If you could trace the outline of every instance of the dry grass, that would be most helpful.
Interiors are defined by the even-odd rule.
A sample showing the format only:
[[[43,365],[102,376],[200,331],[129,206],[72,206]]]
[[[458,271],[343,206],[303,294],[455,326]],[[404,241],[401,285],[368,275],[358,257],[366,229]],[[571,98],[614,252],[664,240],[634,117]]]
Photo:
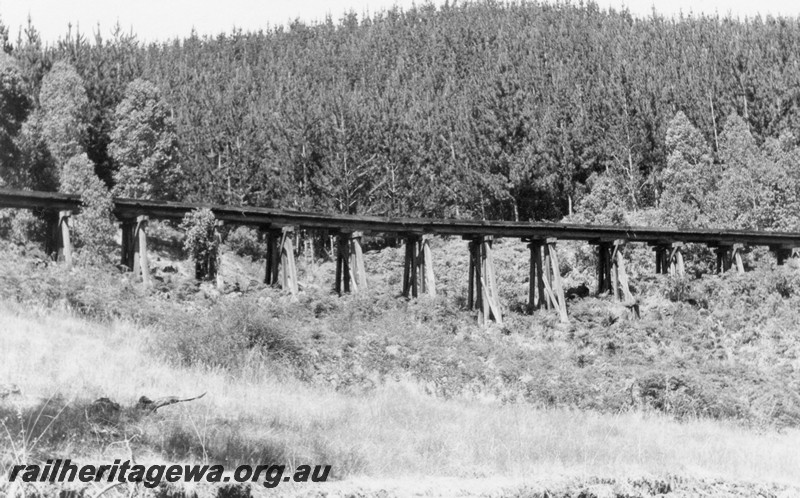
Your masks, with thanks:
[[[166,408],[156,416],[130,421],[126,434],[138,436],[136,450],[139,460],[208,460],[252,463],[268,454],[292,463],[330,463],[337,477],[457,476],[462,477],[503,476],[510,478],[561,475],[613,475],[672,474],[766,481],[800,485],[800,431],[756,433],[724,422],[704,420],[675,421],[653,413],[632,412],[607,414],[560,409],[542,410],[523,404],[505,405],[430,398],[411,381],[390,382],[367,395],[349,396],[276,376],[263,361],[236,378],[225,372],[194,368],[176,368],[146,354],[150,331],[124,323],[96,324],[62,313],[32,310],[5,303],[0,309],[0,382],[15,382],[22,387],[24,397],[2,401],[0,407],[38,408],[43,400],[61,396],[74,407],[103,395],[129,406],[140,396],[209,394],[198,402]],[[63,427],[57,440],[43,439],[32,458],[62,455],[98,460],[124,456],[126,450],[113,440],[72,437]],[[16,460],[7,435],[0,437],[0,460],[5,467]],[[73,434],[82,434],[81,427],[72,427]]]

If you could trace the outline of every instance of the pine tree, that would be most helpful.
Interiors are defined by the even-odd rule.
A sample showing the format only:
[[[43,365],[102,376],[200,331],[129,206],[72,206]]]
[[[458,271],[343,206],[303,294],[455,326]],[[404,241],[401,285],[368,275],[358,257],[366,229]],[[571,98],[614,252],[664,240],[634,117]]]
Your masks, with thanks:
[[[0,52],[0,183],[14,182],[14,178],[18,178],[25,173],[19,170],[19,151],[15,139],[30,109],[30,101],[27,95],[19,66],[15,59],[4,53]]]

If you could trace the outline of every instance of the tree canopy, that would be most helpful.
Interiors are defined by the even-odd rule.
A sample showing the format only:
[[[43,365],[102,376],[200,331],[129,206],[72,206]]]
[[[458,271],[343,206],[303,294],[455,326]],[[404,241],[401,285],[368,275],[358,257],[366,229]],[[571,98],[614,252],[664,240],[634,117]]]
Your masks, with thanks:
[[[716,16],[634,17],[627,11],[604,10],[593,4],[483,1],[388,10],[363,18],[351,13],[316,24],[295,23],[257,32],[234,31],[211,38],[193,34],[182,40],[144,44],[116,29],[108,39],[70,31],[54,46],[43,46],[32,23],[6,51],[10,54],[1,64],[3,104],[13,110],[0,131],[11,138],[1,143],[3,164],[24,164],[40,173],[20,175],[49,188],[45,154],[34,146],[43,138],[50,145],[49,90],[62,68],[72,67],[81,79],[87,101],[76,94],[71,97],[84,110],[73,138],[94,165],[96,174],[118,194],[311,210],[398,216],[409,215],[509,219],[559,219],[571,211],[616,202],[606,221],[621,223],[620,212],[659,208],[666,222],[681,225],[777,226],[791,222],[773,206],[792,199],[793,136],[800,136],[800,19],[763,17],[740,19]],[[742,193],[734,199],[711,198],[720,188]],[[767,191],[752,199],[759,181]]]

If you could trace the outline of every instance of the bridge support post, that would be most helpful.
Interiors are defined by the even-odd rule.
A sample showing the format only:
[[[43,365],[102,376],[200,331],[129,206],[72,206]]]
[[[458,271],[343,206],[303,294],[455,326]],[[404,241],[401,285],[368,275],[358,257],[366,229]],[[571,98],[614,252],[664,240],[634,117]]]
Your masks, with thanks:
[[[72,267],[73,261],[73,249],[70,234],[72,211],[49,211],[45,213],[47,230],[45,245],[45,253],[55,261],[59,261],[63,260],[68,267]]]
[[[340,295],[351,292],[351,280],[350,257],[350,233],[340,233],[337,237],[337,257],[335,283],[335,291]]]
[[[264,283],[271,286],[276,286],[289,291],[295,296],[299,293],[299,289],[293,243],[294,227],[283,227],[279,229],[269,227],[266,231],[266,241],[267,249],[266,254]]]
[[[545,272],[543,266],[542,256],[543,254],[543,241],[538,239],[530,239],[528,246],[530,250],[530,267],[529,292],[528,311],[532,313],[535,309],[550,308],[550,301],[545,292],[544,276]]]
[[[734,244],[724,244],[720,243],[713,246],[716,253],[716,269],[717,273],[723,273],[728,271],[731,269],[733,261],[733,252]]]
[[[430,245],[431,234],[425,234],[420,237],[418,243],[417,258],[418,268],[417,273],[419,280],[419,285],[421,293],[426,294],[432,297],[436,295],[435,276],[433,271],[432,256]]]
[[[778,265],[784,265],[789,258],[796,257],[798,249],[793,246],[770,246],[770,251],[775,255]]]
[[[626,241],[621,239],[609,240],[592,241],[591,243],[598,246],[598,294],[610,293],[615,301],[620,301],[621,293],[626,301],[633,301],[632,295],[629,289],[628,277],[625,269],[623,249]],[[657,256],[657,262],[661,260]]]
[[[367,288],[366,275],[361,240],[363,236],[363,232],[353,232],[350,236],[349,242],[350,264],[350,275],[352,290],[354,292],[364,292]]]
[[[549,295],[554,307],[558,310],[561,323],[568,323],[569,321],[566,309],[566,302],[557,254],[556,247],[557,239],[553,238],[547,238],[544,247],[544,280],[545,292]]]
[[[419,261],[419,242],[422,237],[418,234],[409,234],[405,236],[405,250],[404,263],[403,286],[402,295],[407,298],[412,297],[417,299],[419,291],[418,272],[420,266]]]
[[[136,220],[132,219],[124,219],[120,222],[121,236],[121,265],[127,268],[127,271],[133,271],[134,265]]]
[[[46,210],[43,213],[43,217],[45,224],[45,228],[46,232],[45,236],[44,245],[45,255],[54,261],[58,261],[58,253],[61,243],[60,228],[58,222],[58,211]]]
[[[215,264],[213,269],[216,287],[220,290],[224,289],[224,281],[221,270],[222,258],[221,250],[222,246],[222,234],[220,229],[224,226],[224,220],[216,220],[214,227],[214,237],[219,252],[217,260],[217,264]]]
[[[674,276],[683,276],[685,273],[684,259],[682,253],[683,242],[659,242],[652,244],[654,253],[655,251],[656,269],[656,274],[668,274]]]
[[[264,284],[272,286],[278,285],[279,280],[280,258],[280,253],[279,246],[282,235],[282,230],[271,228],[267,228],[265,231],[266,246],[265,265],[265,271]]]
[[[133,271],[135,279],[141,277],[143,285],[146,289],[151,286],[147,249],[147,241],[146,230],[149,219],[149,216],[137,216],[133,237],[133,247],[134,251],[133,258]]]
[[[655,254],[656,272],[658,274],[669,274],[669,251],[668,244],[657,244],[653,249]]]
[[[613,266],[613,275],[614,297],[615,301],[620,301],[620,292],[625,304],[632,310],[637,318],[639,318],[639,307],[630,289],[628,276],[625,267],[625,263],[623,249],[626,241],[622,240],[615,240],[613,244],[613,252],[612,256]]]
[[[281,288],[290,292],[293,296],[297,296],[299,290],[294,249],[294,227],[283,227],[281,231],[280,250],[280,278]]]
[[[61,240],[61,249],[60,251],[63,256],[65,264],[69,268],[71,268],[73,264],[73,250],[70,235],[70,230],[72,211],[60,211],[58,225],[59,225]]]
[[[418,297],[420,293],[435,297],[436,293],[435,278],[433,270],[432,257],[432,252],[430,248],[430,235],[426,234],[409,234],[405,236],[405,252],[403,286],[403,297]]]
[[[613,274],[615,270],[612,257],[613,251],[612,243],[605,241],[593,242],[598,247],[597,256],[597,295],[613,292],[615,279]]]
[[[669,274],[673,276],[685,276],[685,267],[682,252],[683,242],[676,242],[671,244],[669,260]]]
[[[556,249],[557,239],[553,238],[545,239],[529,239],[530,261],[529,299],[528,306],[531,311],[538,309],[554,309],[558,310],[561,323],[569,322],[566,310],[566,301],[561,277]]]
[[[732,253],[733,265],[735,265],[737,272],[741,274],[745,272],[743,264],[742,253],[744,246],[743,244],[734,244],[732,248]]]
[[[502,314],[497,289],[494,265],[492,255],[493,236],[474,236],[469,238],[470,262],[470,274],[468,304],[469,309],[478,309],[478,324],[485,325],[491,319],[502,325]]]

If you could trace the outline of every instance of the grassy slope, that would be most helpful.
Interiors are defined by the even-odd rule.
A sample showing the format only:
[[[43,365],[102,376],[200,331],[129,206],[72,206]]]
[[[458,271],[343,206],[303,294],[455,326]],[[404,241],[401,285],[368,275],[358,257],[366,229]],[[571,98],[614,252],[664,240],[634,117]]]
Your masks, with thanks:
[[[29,443],[27,456],[12,419],[6,420],[12,439],[2,438],[2,464],[48,457],[79,457],[97,461],[128,457],[128,447],[116,443],[130,437],[137,461],[162,461],[183,445],[193,446],[195,452],[180,459],[203,460],[203,449],[214,456],[224,454],[235,446],[249,446],[251,453],[239,457],[252,461],[273,457],[295,462],[331,462],[338,476],[368,476],[366,488],[375,488],[374,478],[402,478],[388,487],[409,486],[408,476],[488,477],[501,486],[541,486],[560,476],[655,476],[670,482],[669,474],[740,481],[755,480],[798,485],[800,431],[757,434],[734,425],[699,419],[680,423],[662,415],[637,412],[605,414],[564,409],[540,410],[525,404],[506,405],[430,398],[413,383],[388,383],[370,393],[354,396],[312,387],[297,381],[276,379],[268,371],[258,378],[234,378],[224,372],[194,368],[174,368],[144,353],[148,331],[123,323],[97,325],[59,312],[39,313],[6,305],[0,311],[3,322],[0,349],[5,352],[0,379],[14,381],[23,386],[24,396],[0,404],[6,413],[14,409],[36,413],[44,399],[57,406],[66,403],[68,407],[35,446]],[[115,434],[104,434],[80,417],[87,402],[103,394],[129,406],[141,395],[193,394],[207,390],[209,394],[202,400],[163,409],[157,415],[126,421]]]
[[[776,433],[774,429],[798,424],[796,312],[800,282],[791,268],[685,282],[647,276],[641,263],[633,265],[632,275],[642,297],[643,321],[632,321],[609,301],[592,298],[571,303],[572,325],[558,326],[552,314],[508,315],[506,327],[481,330],[457,304],[467,280],[463,241],[436,241],[437,275],[443,298],[406,303],[395,298],[399,284],[400,251],[390,249],[367,255],[371,291],[368,296],[339,298],[328,295],[332,265],[299,262],[306,291],[299,303],[254,283],[261,265],[226,255],[225,280],[248,292],[223,295],[185,280],[187,266],[164,258],[157,266],[176,265],[179,273],[156,272],[164,281],[149,295],[109,269],[38,268],[18,247],[2,247],[9,271],[0,276],[0,293],[5,302],[2,314],[0,381],[22,384],[27,397],[2,405],[11,437],[4,441],[4,465],[21,456],[15,404],[35,415],[43,400],[55,395],[46,412],[69,403],[40,443],[38,457],[87,453],[91,457],[128,455],[119,442],[130,437],[136,458],[250,463],[254,461],[331,462],[336,476],[500,476],[504,479],[563,474],[637,475],[644,473],[718,476],[797,483],[796,429]],[[106,395],[129,407],[139,396],[192,395],[209,390],[207,398],[144,418],[129,410],[111,425],[87,420],[84,407],[95,398]],[[498,270],[504,303],[523,302],[526,289],[525,247],[519,244],[497,243]],[[582,247],[565,250],[562,264],[570,285],[591,283]],[[630,255],[636,263],[650,257],[642,252]],[[733,423],[714,423],[706,418],[733,419]]]

